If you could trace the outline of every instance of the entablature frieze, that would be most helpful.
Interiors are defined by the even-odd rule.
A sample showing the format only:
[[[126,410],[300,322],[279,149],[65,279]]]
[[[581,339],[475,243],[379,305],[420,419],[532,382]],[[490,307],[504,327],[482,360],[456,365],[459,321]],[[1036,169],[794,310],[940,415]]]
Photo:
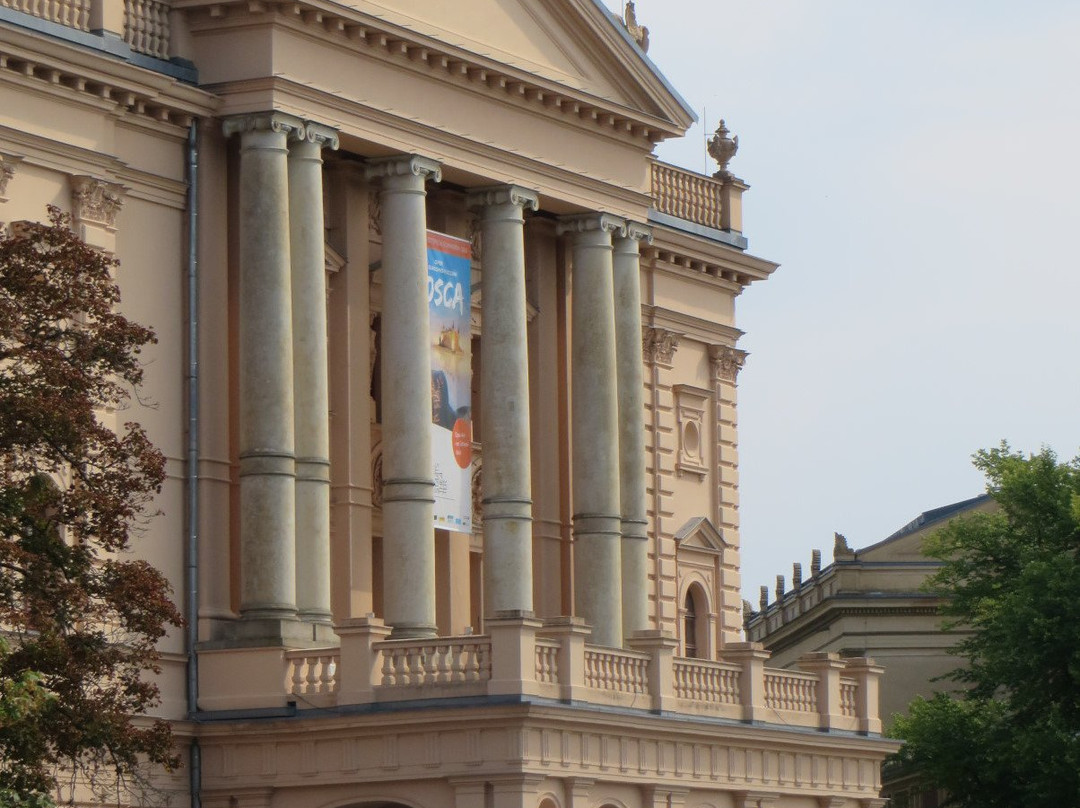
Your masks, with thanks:
[[[444,180],[466,188],[506,181],[538,191],[546,213],[557,214],[605,210],[621,217],[644,221],[651,199],[648,188],[637,188],[591,176],[571,166],[553,164],[550,160],[478,140],[474,134],[408,117],[282,76],[270,76],[206,85],[221,97],[220,116],[240,115],[263,109],[279,109],[319,120],[332,121],[340,132],[341,152],[366,157],[373,153],[418,152],[442,161]]]
[[[879,762],[898,746],[894,741],[843,734],[800,733],[785,729],[612,713],[592,714],[573,707],[530,705],[507,708],[469,708],[441,713],[425,709],[373,715],[342,715],[262,724],[218,722],[200,727],[206,794],[220,790],[264,786],[283,789],[318,784],[328,788],[345,783],[403,781],[464,782],[513,774],[589,780],[591,793],[605,781],[685,791],[688,783],[701,790],[812,796],[840,796],[850,799],[877,797],[880,785]]]
[[[541,114],[617,139],[640,143],[647,150],[663,139],[682,135],[682,125],[569,87],[527,71],[483,56],[346,5],[306,0],[174,0],[172,8],[185,14],[192,32],[216,31],[229,26],[248,27],[254,23],[286,26],[323,39],[327,44],[347,49],[414,71],[426,73],[443,81],[459,83],[504,102],[524,105]]]

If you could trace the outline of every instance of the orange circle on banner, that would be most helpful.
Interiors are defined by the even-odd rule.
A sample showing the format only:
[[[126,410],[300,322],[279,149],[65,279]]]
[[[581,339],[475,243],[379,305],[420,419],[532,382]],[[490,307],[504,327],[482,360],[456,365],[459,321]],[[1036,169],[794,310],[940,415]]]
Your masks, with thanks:
[[[455,423],[452,432],[452,443],[454,456],[457,463],[462,469],[468,468],[471,462],[472,452],[472,438],[471,423],[468,419],[458,418]]]

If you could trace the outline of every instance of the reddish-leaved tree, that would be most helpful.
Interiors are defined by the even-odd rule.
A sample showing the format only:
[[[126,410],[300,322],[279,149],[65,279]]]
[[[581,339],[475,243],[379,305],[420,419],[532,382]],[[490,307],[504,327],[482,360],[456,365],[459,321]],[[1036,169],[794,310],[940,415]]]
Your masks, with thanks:
[[[157,641],[180,620],[164,575],[130,553],[130,540],[144,527],[148,509],[164,478],[164,458],[135,422],[114,429],[101,421],[105,412],[123,412],[144,378],[139,351],[154,340],[154,333],[118,314],[119,291],[111,274],[118,262],[83,243],[71,230],[69,217],[50,206],[48,224],[20,223],[12,235],[0,235],[0,714],[0,802],[34,804],[71,782],[115,788],[136,775],[146,763],[176,766],[168,723],[141,718],[160,698],[150,673],[158,669]]]

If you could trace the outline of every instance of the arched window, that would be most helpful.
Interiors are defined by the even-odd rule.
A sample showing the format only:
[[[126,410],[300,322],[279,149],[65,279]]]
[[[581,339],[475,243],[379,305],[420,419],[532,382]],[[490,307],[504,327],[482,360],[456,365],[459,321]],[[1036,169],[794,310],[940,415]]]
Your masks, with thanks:
[[[695,584],[688,588],[684,602],[683,628],[684,656],[688,658],[704,658],[707,653],[707,642],[704,636],[704,631],[707,620],[703,593],[699,585]]]

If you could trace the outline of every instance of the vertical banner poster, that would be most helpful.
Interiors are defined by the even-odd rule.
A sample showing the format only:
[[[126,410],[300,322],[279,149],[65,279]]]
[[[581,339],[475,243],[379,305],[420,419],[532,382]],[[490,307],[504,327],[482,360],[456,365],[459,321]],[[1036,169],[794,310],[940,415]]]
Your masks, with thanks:
[[[457,532],[472,533],[471,463],[472,453],[471,380],[471,343],[470,320],[471,298],[471,244],[466,240],[428,231],[427,236],[429,321],[431,338],[431,388],[432,410],[431,439],[435,487],[434,526]]]

